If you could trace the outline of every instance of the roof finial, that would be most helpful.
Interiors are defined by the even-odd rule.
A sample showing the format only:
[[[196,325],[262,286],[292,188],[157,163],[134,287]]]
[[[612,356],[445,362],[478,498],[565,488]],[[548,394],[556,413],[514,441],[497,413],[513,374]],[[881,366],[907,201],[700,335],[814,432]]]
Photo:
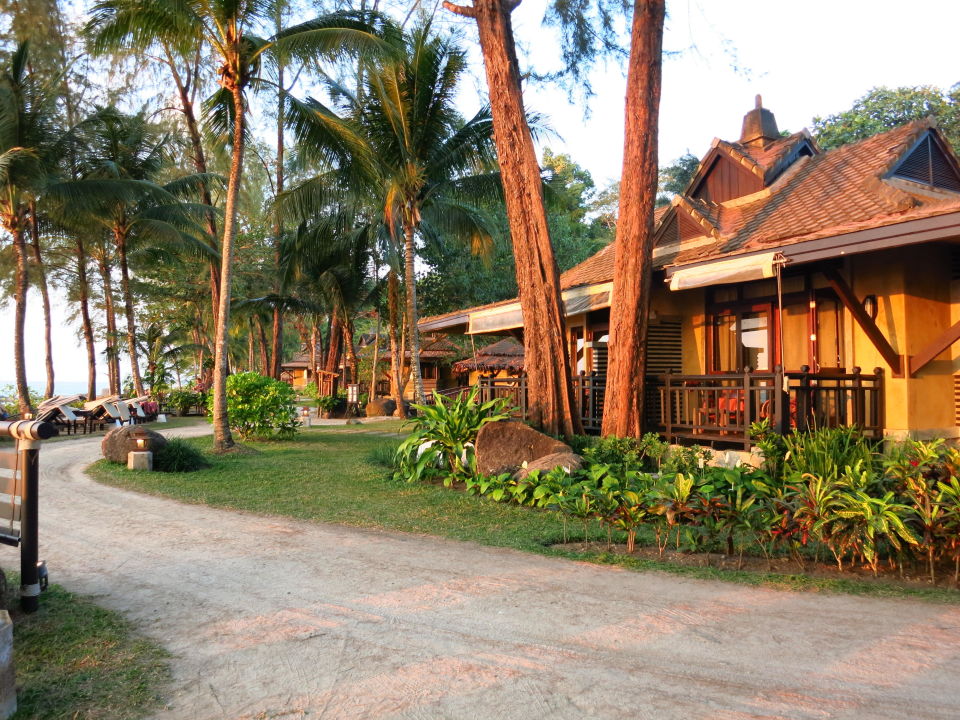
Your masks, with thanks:
[[[760,94],[756,94],[755,104],[755,108],[757,109],[761,109],[762,107],[762,99]]]

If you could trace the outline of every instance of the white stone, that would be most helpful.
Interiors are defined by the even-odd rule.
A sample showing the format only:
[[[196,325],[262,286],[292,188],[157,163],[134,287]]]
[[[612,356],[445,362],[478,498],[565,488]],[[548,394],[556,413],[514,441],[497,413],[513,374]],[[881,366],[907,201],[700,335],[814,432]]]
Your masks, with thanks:
[[[127,467],[131,470],[136,470],[153,471],[153,453],[150,451],[132,451],[128,453],[128,460]]]

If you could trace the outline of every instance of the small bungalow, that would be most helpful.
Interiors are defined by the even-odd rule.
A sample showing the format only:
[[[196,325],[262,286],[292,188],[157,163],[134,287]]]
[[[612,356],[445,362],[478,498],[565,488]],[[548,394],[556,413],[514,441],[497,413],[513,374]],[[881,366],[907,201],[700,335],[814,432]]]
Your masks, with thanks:
[[[933,120],[917,121],[835,150],[823,151],[806,130],[782,137],[772,113],[757,98],[757,106],[746,115],[738,141],[714,140],[686,191],[657,212],[647,371],[649,425],[674,441],[750,444],[749,424],[767,417],[781,430],[797,426],[855,424],[874,436],[957,436],[960,423],[960,317],[960,165]],[[576,399],[586,428],[598,428],[603,405],[614,253],[612,244],[560,277]],[[518,300],[510,300],[423,319],[423,330],[468,333],[510,333],[522,338],[523,320]],[[480,380],[494,393],[498,379]]]
[[[453,371],[461,381],[462,385],[473,386],[479,383],[481,379],[502,378],[516,378],[523,373],[524,365],[524,349],[522,344],[511,338],[505,338],[478,349],[475,355],[460,360],[453,365]]]
[[[431,397],[433,390],[444,390],[457,386],[452,367],[454,361],[463,354],[460,348],[444,335],[431,335],[423,334],[421,338],[420,364],[425,394]],[[378,381],[378,394],[387,394],[389,386],[389,365],[393,355],[388,351],[380,354],[380,363],[384,366],[383,377],[387,378],[387,382]],[[414,390],[412,377],[405,384],[402,396],[406,399],[414,399]],[[406,350],[404,354],[404,364],[409,367],[410,351]],[[384,341],[380,340],[383,348]]]

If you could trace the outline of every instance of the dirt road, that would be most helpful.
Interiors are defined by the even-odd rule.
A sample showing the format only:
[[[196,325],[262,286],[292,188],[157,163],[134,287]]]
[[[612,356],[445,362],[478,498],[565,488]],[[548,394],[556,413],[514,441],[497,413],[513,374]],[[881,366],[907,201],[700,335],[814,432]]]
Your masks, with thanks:
[[[98,457],[98,438],[50,443],[42,452],[41,539],[53,580],[122,613],[172,651],[174,680],[162,718],[471,718],[622,718],[740,720],[764,718],[959,718],[960,711],[960,607],[833,595],[799,594],[625,571],[426,537],[365,531],[191,506],[105,487],[89,481],[80,468]]]

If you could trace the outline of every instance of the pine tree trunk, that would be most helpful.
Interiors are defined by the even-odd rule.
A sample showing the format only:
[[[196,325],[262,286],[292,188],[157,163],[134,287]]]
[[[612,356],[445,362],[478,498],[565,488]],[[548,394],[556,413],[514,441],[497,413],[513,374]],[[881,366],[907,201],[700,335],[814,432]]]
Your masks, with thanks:
[[[400,418],[406,418],[403,402],[403,386],[401,382],[401,370],[403,350],[399,338],[400,311],[399,306],[399,280],[395,271],[391,268],[388,273],[388,329],[391,357],[390,375],[391,385],[391,391],[396,407],[394,415]]]
[[[103,289],[105,317],[106,321],[106,353],[108,369],[109,395],[120,395],[120,387],[119,353],[116,346],[117,334],[113,293],[112,280],[105,256],[101,253],[98,263]]]
[[[130,360],[132,377],[135,391],[137,396],[143,396],[145,393],[139,366],[139,355],[136,343],[136,328],[132,294],[130,288],[129,266],[127,256],[127,239],[125,230],[117,228],[114,233],[121,273],[121,287],[127,330],[126,329],[128,355]]]
[[[640,437],[643,430],[648,315],[652,281],[653,217],[658,175],[657,156],[658,118],[661,83],[661,55],[665,4],[663,0],[635,0],[627,84],[623,168],[620,189],[620,205],[616,236],[614,278],[612,290],[607,385],[602,430],[604,435]]]
[[[378,397],[377,388],[377,374],[379,363],[381,325],[381,316],[379,310],[377,311],[375,330],[375,336],[373,346],[371,369],[371,379],[368,394],[369,399],[374,399]]]
[[[226,386],[228,371],[228,336],[232,287],[233,252],[237,228],[238,202],[242,174],[245,145],[245,104],[242,87],[236,86],[231,89],[234,113],[232,156],[225,206],[223,235],[221,246],[220,292],[214,343],[215,361],[213,379],[213,401],[214,452],[224,452],[235,445],[230,429],[227,407]]]
[[[310,371],[312,375],[314,384],[316,385],[318,394],[320,390],[319,378],[317,374],[318,356],[317,348],[318,332],[319,332],[316,315],[312,320],[309,342]]]
[[[45,267],[42,256],[40,244],[38,223],[35,203],[31,203],[30,211],[31,219],[32,250],[36,271],[37,285],[41,295],[44,323],[44,339],[46,382],[44,398],[48,399],[53,396],[55,388],[55,377],[53,361],[51,307]]]
[[[18,222],[16,226],[8,229],[12,237],[16,260],[15,279],[15,298],[14,343],[13,351],[14,355],[15,380],[18,397],[18,407],[22,418],[33,411],[31,403],[25,365],[25,327],[27,295],[29,287],[27,252],[23,235],[23,225]]]
[[[78,299],[81,315],[82,330],[87,353],[88,372],[87,387],[87,399],[92,400],[97,397],[96,378],[96,352],[93,327],[90,314],[89,303],[89,283],[87,273],[87,258],[82,238],[78,236],[76,240],[76,248]]]
[[[412,223],[407,222],[404,227],[405,243],[405,271],[407,320],[409,331],[410,357],[410,365],[414,387],[414,401],[421,404],[425,403],[425,397],[420,362],[420,336],[417,324],[418,320],[415,271],[415,247],[414,228]]]
[[[551,434],[568,436],[582,432],[580,419],[574,404],[565,337],[558,269],[551,244],[543,200],[540,171],[524,109],[510,13],[518,3],[501,0],[474,0],[472,8],[462,8],[445,1],[444,7],[476,19],[490,97],[494,135],[505,198],[516,268],[516,277],[524,323],[525,369],[528,380],[528,419],[536,426]]]

